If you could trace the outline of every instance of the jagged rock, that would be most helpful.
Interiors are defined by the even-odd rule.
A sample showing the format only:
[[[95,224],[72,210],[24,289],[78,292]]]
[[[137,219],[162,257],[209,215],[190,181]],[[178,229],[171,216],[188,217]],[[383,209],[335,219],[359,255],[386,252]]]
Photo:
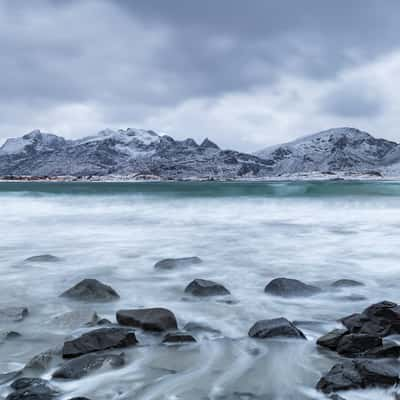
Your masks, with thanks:
[[[265,338],[282,337],[286,337],[306,339],[305,335],[289,321],[285,318],[274,318],[276,319],[263,320],[256,322],[251,328],[247,334],[251,337],[265,339]]]
[[[59,392],[52,387],[48,381],[43,379],[37,378],[19,378],[11,384],[11,387],[14,391],[7,396],[5,400],[50,400],[58,396]]]
[[[61,260],[60,258],[50,254],[43,254],[41,255],[33,256],[26,259],[25,258],[25,262],[39,262],[37,263],[45,262],[43,263],[52,262],[57,262]]]
[[[392,341],[384,341],[382,345],[368,350],[364,353],[362,355],[363,357],[370,358],[399,358],[400,356],[400,346],[396,343]]]
[[[119,324],[124,325],[142,328],[143,330],[156,331],[160,332],[170,330],[177,330],[177,323],[175,315],[170,310],[163,308],[149,308],[147,309],[141,309],[119,310],[116,314],[116,318]]]
[[[317,384],[317,389],[325,393],[329,393],[342,390],[357,389],[371,387],[385,387],[392,386],[399,383],[399,378],[396,369],[389,365],[377,361],[365,360],[353,360],[340,363],[334,365],[329,372],[322,377]]]
[[[18,322],[23,320],[29,313],[28,308],[24,307],[10,307],[6,308],[0,309],[0,321],[11,321]]]
[[[199,264],[203,261],[198,257],[186,257],[182,258],[170,258],[159,261],[153,267],[157,269],[168,270],[185,267],[195,264]]]
[[[110,301],[118,299],[119,297],[118,293],[110,286],[104,284],[96,279],[85,279],[80,282],[60,295],[61,297],[65,297],[77,300],[90,301]]]
[[[109,354],[105,355],[95,354],[87,354],[76,358],[75,358],[66,362],[62,365],[53,373],[52,377],[62,379],[78,379],[97,369],[101,368],[105,363],[113,367],[119,367],[124,365],[125,361],[124,354]]]
[[[336,350],[339,354],[347,356],[357,356],[367,351],[377,347],[382,346],[382,339],[377,336],[366,334],[345,334],[338,342]]]
[[[332,287],[336,287],[340,288],[345,287],[354,287],[363,286],[365,285],[361,282],[355,280],[349,279],[339,279],[331,284]]]
[[[224,286],[218,283],[212,281],[201,279],[195,279],[185,288],[185,292],[194,296],[204,297],[207,296],[224,295],[228,295],[231,293]]]
[[[132,330],[125,328],[101,328],[84,334],[77,338],[64,342],[62,353],[63,358],[71,358],[78,357],[82,355],[98,351],[116,348],[121,348],[135,345],[137,342],[135,334]]]
[[[277,296],[286,297],[292,297],[311,296],[321,292],[321,289],[315,286],[309,285],[295,279],[283,278],[276,278],[269,282],[265,288],[264,291],[269,294]]]
[[[191,335],[184,332],[173,332],[175,333],[170,333],[166,334],[163,340],[163,343],[170,344],[188,343],[192,342],[196,342],[196,339]]]
[[[317,340],[317,344],[323,347],[327,347],[331,350],[336,350],[337,346],[339,342],[346,333],[348,333],[347,329],[334,329],[334,330],[324,335]]]

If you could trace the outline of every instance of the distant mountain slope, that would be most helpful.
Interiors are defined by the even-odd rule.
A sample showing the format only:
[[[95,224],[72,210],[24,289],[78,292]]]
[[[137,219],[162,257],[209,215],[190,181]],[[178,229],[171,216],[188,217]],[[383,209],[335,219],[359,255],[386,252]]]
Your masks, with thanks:
[[[76,140],[67,140],[56,135],[34,131],[20,138],[8,139],[0,149],[0,175],[62,176],[69,175],[77,176],[100,175],[108,175],[149,174],[171,179],[184,178],[232,178],[246,176],[267,176],[271,170],[267,162],[253,155],[227,150],[222,150],[214,143],[206,139],[199,145],[192,139],[178,141],[166,135],[161,136],[152,131],[132,129],[114,131],[109,129],[100,132],[96,135]]]
[[[315,171],[324,172],[346,171],[363,172],[376,169],[381,170],[400,159],[400,147],[397,143],[383,139],[377,139],[365,132],[352,128],[336,128],[303,137],[294,141],[264,149],[255,153],[255,155],[267,161],[271,167],[273,175]]]

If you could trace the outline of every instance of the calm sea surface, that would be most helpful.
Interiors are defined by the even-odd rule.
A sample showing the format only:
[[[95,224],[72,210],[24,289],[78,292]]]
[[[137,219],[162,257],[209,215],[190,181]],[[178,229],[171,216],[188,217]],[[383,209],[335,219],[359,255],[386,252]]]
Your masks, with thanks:
[[[96,400],[111,399],[149,399],[181,400],[324,399],[314,388],[319,377],[337,361],[337,356],[317,349],[315,342],[319,336],[340,325],[335,321],[339,318],[360,311],[371,303],[383,300],[400,301],[400,184],[392,182],[331,182],[222,183],[0,183],[0,308],[20,305],[29,307],[30,315],[22,323],[0,322],[0,333],[12,330],[20,332],[22,337],[0,343],[0,374],[20,368],[34,355],[62,344],[65,338],[78,335],[88,329],[84,324],[92,311],[114,322],[117,309],[160,306],[172,309],[182,328],[188,321],[205,324],[220,332],[197,332],[197,344],[174,347],[159,344],[159,338],[138,333],[141,345],[125,350],[127,364],[121,369],[104,368],[79,380],[55,383],[65,394],[65,399],[80,395]],[[300,322],[299,327],[307,335],[308,341],[256,340],[247,337],[248,329],[258,320],[282,316]],[[98,279],[112,286],[122,296],[117,302],[93,304],[68,301],[58,295],[85,277]],[[308,298],[286,299],[269,296],[262,291],[269,280],[281,276],[295,278],[324,288],[321,294]],[[228,298],[193,299],[184,294],[184,288],[194,278],[212,279],[225,285],[233,295]],[[200,256],[204,263],[170,271],[156,271],[153,266],[160,258]],[[390,392],[378,389],[345,393],[346,399],[391,399]],[[328,286],[340,277],[361,280],[366,286],[346,289],[333,289]],[[63,259],[56,263],[28,263],[25,258],[41,254],[52,254]],[[8,393],[7,384],[0,387],[0,396]],[[52,368],[41,377],[50,378]]]

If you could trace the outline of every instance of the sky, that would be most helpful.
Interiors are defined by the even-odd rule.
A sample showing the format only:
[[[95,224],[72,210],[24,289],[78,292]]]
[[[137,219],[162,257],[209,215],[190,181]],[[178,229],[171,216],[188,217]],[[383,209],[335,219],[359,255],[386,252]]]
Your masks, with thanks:
[[[399,27],[400,0],[342,0],[332,1],[310,0],[251,0],[195,0],[0,0],[0,141],[38,129],[71,138],[91,135],[102,129],[141,128],[167,133],[177,139],[191,137],[200,142],[206,136],[223,147],[252,152],[273,144],[289,141],[301,136],[333,127],[352,126],[369,132],[375,136],[400,141],[400,37]]]

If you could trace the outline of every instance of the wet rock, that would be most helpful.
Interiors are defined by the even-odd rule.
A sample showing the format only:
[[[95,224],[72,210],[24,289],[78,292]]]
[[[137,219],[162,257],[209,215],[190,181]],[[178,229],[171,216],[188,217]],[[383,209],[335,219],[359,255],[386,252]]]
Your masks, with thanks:
[[[23,307],[10,307],[6,308],[0,309],[0,321],[10,321],[17,322],[21,321],[29,314],[28,309],[29,308]]]
[[[284,337],[288,337],[295,338],[306,339],[305,335],[289,321],[285,318],[274,318],[276,319],[263,320],[256,322],[251,328],[247,334],[251,337],[265,339],[263,338]]]
[[[321,292],[321,289],[315,286],[309,285],[295,279],[283,278],[277,278],[269,282],[263,291],[272,295],[284,297],[302,297],[311,296]]]
[[[61,356],[62,352],[62,348],[56,348],[54,349],[50,349],[38,354],[28,361],[28,362],[25,366],[24,370],[30,370],[43,371],[49,368],[53,360],[56,356]]]
[[[118,294],[111,286],[104,284],[96,279],[85,279],[80,282],[60,295],[61,297],[65,297],[77,300],[86,301],[110,301],[115,300],[119,298]]]
[[[347,400],[337,394],[331,394],[331,395],[327,397],[331,400]]]
[[[338,342],[336,350],[339,354],[347,356],[357,356],[367,351],[382,345],[382,339],[377,336],[366,334],[347,334],[342,337]]]
[[[331,284],[332,287],[342,288],[345,287],[354,287],[363,286],[365,285],[361,282],[355,280],[349,279],[339,279]]]
[[[2,332],[0,335],[0,342],[5,341],[16,339],[22,336],[19,332],[13,331],[5,331],[7,332]]]
[[[51,322],[60,327],[74,329],[78,328],[85,325],[90,326],[95,326],[99,319],[99,317],[96,312],[89,310],[75,310],[63,313],[52,318]]]
[[[218,283],[209,280],[199,279],[195,279],[185,288],[185,292],[194,296],[201,296],[199,297],[208,296],[224,295],[228,295],[231,293],[224,286]]]
[[[164,338],[162,343],[171,344],[188,343],[192,342],[196,342],[196,339],[191,335],[187,333],[183,332],[176,332],[172,333],[168,333]]]
[[[317,344],[320,346],[329,348],[331,350],[336,350],[337,346],[339,342],[346,333],[348,333],[347,329],[334,329],[334,330],[324,335],[317,340]]]
[[[187,322],[189,323],[185,324],[183,329],[186,331],[191,332],[207,332],[216,334],[220,334],[221,332],[217,329],[215,329],[205,324],[196,322]]]
[[[396,369],[389,365],[381,362],[368,360],[356,360],[335,364],[330,371],[321,378],[317,384],[317,389],[325,393],[329,393],[337,391],[373,387],[385,387],[392,386],[399,383],[399,378]]]
[[[28,258],[23,261],[28,262],[39,262],[37,263],[57,262],[61,260],[60,258],[50,254],[43,254],[41,255],[33,256]]]
[[[55,371],[52,376],[53,378],[66,379],[78,379],[86,375],[91,372],[100,368],[105,364],[107,364],[113,367],[120,367],[124,365],[125,361],[124,354],[110,354],[106,355],[92,354],[87,354],[76,358],[75,358],[66,362]]]
[[[119,310],[116,314],[116,318],[119,324],[129,326],[142,328],[143,330],[156,331],[160,332],[170,330],[177,330],[177,323],[175,315],[170,310],[163,308],[149,308],[147,309],[137,309]]]
[[[362,356],[368,358],[399,358],[400,356],[400,347],[397,343],[387,340],[389,341],[382,342],[384,343],[380,346],[376,347],[366,351]]]
[[[23,370],[15,370],[17,371],[13,371],[4,373],[0,373],[0,385],[2,385],[13,380],[19,376],[21,375]]]
[[[367,299],[366,296],[355,294],[352,294],[345,296],[339,298],[342,300],[355,302],[356,301],[363,301]]]
[[[37,378],[19,378],[11,384],[11,387],[14,391],[7,396],[5,400],[50,400],[58,396],[59,392],[52,387],[48,381],[43,379]]]
[[[135,345],[137,342],[135,334],[132,330],[125,328],[100,328],[84,334],[77,338],[64,343],[62,353],[63,358],[74,358],[88,353],[115,348],[121,348]]]
[[[184,257],[182,258],[170,258],[159,261],[154,265],[154,268],[159,269],[165,270],[169,270],[177,268],[186,267],[194,264],[198,264],[202,263],[202,260],[198,257]]]

